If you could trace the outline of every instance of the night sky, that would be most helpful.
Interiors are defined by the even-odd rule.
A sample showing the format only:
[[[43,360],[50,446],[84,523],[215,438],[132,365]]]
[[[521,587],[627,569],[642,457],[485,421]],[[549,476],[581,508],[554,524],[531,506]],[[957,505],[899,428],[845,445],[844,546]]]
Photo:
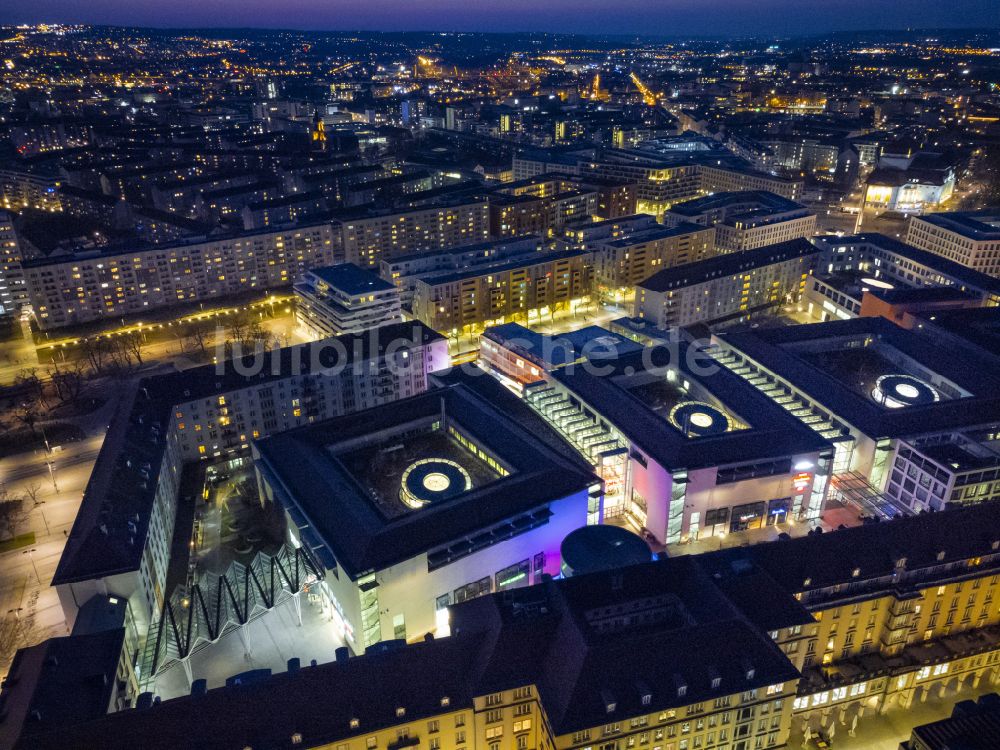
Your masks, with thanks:
[[[0,5],[0,23],[43,22],[70,22],[171,27],[259,27],[313,29],[525,31],[550,31],[592,33],[640,33],[668,35],[794,34],[846,30],[953,27],[1000,27],[1000,4],[995,0],[765,0],[173,0],[4,0]]]

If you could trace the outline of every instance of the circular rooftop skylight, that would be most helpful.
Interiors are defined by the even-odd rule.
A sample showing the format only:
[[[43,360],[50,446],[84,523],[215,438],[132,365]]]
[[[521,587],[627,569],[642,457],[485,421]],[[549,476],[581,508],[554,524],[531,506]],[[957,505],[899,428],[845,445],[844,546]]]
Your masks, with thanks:
[[[410,509],[419,509],[428,504],[451,498],[472,488],[472,481],[468,472],[456,462],[442,458],[432,458],[418,460],[405,469],[401,478],[400,499]]]
[[[935,388],[920,379],[904,374],[892,374],[879,377],[872,392],[872,398],[877,402],[888,408],[901,408],[929,404],[940,400],[940,394]]]
[[[730,418],[718,408],[704,402],[686,401],[675,405],[669,415],[669,421],[676,427],[687,435],[694,437],[724,433],[733,427]]]

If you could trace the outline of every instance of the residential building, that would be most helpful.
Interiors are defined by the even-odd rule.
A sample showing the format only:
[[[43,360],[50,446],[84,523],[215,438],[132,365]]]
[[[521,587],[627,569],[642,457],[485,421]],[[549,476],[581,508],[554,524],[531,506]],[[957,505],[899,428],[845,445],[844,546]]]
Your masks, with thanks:
[[[675,226],[656,225],[648,229],[629,232],[621,237],[614,237],[603,241],[591,239],[588,243],[593,249],[596,282],[598,293],[617,302],[627,302],[634,299],[635,286],[659,271],[707,259],[716,255],[715,238],[717,228],[689,223],[682,223]]]
[[[929,214],[912,217],[907,228],[906,240],[909,244],[985,274],[1000,277],[1000,213],[992,211]]]
[[[298,323],[316,337],[321,338],[347,333],[356,334],[384,325],[402,322],[402,314],[400,290],[393,284],[384,280],[375,272],[349,263],[310,269],[294,287],[297,300],[295,316]]]
[[[979,697],[977,701],[967,700],[959,701],[954,707],[949,718],[913,727],[909,740],[900,744],[901,750],[949,750],[953,748],[964,750],[989,750],[1000,745],[1000,696],[996,693],[989,693]]]
[[[22,254],[12,217],[9,213],[0,210],[0,316],[10,316],[19,315],[27,302],[27,296],[22,267]]]
[[[490,204],[484,199],[469,199],[417,209],[376,211],[360,210],[335,212],[331,228],[341,236],[341,260],[365,267],[376,267],[382,258],[389,258],[428,250],[460,246],[488,240],[490,229]]]
[[[537,253],[512,259],[500,265],[422,277],[415,281],[412,308],[413,316],[435,330],[453,335],[477,332],[486,327],[517,319],[529,322],[541,320],[560,311],[574,312],[588,305],[593,291],[593,261],[592,254],[578,249]]]
[[[719,324],[745,320],[757,312],[796,302],[804,291],[820,253],[816,247],[802,238],[742,252],[728,254],[660,271],[636,285],[635,316],[651,321],[657,328],[682,327],[698,323]]]
[[[502,240],[475,243],[386,258],[380,261],[380,274],[383,279],[389,280],[400,289],[404,310],[412,311],[414,291],[418,280],[465,270],[484,269],[505,265],[515,260],[527,260],[534,257],[542,250],[543,242],[536,234]]]
[[[673,227],[689,223],[716,228],[715,245],[719,253],[738,252],[789,241],[798,238],[808,238],[815,234],[816,216],[804,206],[781,196],[765,191],[717,192],[675,205],[663,214],[663,224]]]
[[[32,259],[22,264],[28,300],[39,328],[48,329],[143,313],[168,306],[204,302],[254,290],[262,292],[288,287],[309,268],[331,264],[337,258],[339,238],[328,223],[309,226],[167,243],[139,248],[111,247]]]

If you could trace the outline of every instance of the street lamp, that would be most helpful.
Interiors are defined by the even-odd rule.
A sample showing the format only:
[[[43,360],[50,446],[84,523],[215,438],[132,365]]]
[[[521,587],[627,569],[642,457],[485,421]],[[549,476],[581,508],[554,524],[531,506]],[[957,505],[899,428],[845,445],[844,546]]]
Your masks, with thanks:
[[[45,504],[45,501],[35,501],[34,504],[33,509],[38,509],[44,524],[46,531],[46,536],[50,535],[50,531],[43,511],[41,510],[41,506]]]
[[[34,562],[33,553],[37,550],[33,547],[32,549],[26,550],[21,553],[24,555],[28,555],[30,561],[37,580],[38,584],[41,585],[40,577],[38,573],[37,568]]]
[[[44,426],[40,427],[45,447],[46,453],[45,462],[49,471],[50,477],[54,490],[58,495],[59,489],[57,485],[53,464],[51,460],[51,456],[52,452],[51,447],[44,430]]]
[[[16,619],[15,632],[16,630],[17,639],[20,640],[23,635],[20,617],[20,614],[23,610],[22,606],[17,608],[9,609],[6,614],[14,614]]]

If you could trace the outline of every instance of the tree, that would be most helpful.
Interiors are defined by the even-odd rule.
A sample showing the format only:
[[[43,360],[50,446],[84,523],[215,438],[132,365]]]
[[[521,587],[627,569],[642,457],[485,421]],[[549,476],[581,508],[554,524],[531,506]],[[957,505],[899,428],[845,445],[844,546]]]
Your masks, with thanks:
[[[226,358],[235,357],[237,346],[241,357],[262,349],[265,350],[271,348],[274,344],[274,340],[259,320],[251,320],[247,315],[239,315],[233,319],[225,342]]]
[[[23,490],[23,496],[32,504],[32,509],[40,504],[38,500],[38,496],[42,487],[41,483],[37,482],[30,482]]]
[[[17,373],[14,382],[15,386],[26,388],[33,396],[38,401],[44,401],[44,383],[37,373],[36,368],[24,368]]]
[[[196,351],[202,355],[207,355],[209,343],[213,340],[214,325],[203,321],[196,321],[187,325],[183,330],[182,335],[185,340],[189,340]]]
[[[39,421],[40,416],[39,412],[40,404],[36,398],[24,401],[15,408],[14,413],[14,419],[29,428],[33,437],[36,436],[35,424]]]
[[[143,363],[142,354],[142,349],[144,342],[143,334],[139,331],[129,331],[118,338],[120,348],[122,348],[130,363],[133,358],[140,367]]]
[[[992,145],[983,155],[980,161],[978,171],[984,184],[984,199],[986,203],[991,204],[1000,203],[1000,145]]]
[[[58,397],[62,403],[75,403],[79,400],[85,383],[86,377],[83,364],[78,361],[61,365],[57,363],[48,372],[49,376]]]
[[[83,340],[81,347],[87,361],[96,375],[104,374],[107,364],[111,348],[108,340],[102,337],[88,338]]]
[[[32,509],[28,505],[26,496],[22,494],[12,494],[5,487],[0,489],[0,527],[5,533],[5,538],[12,539],[17,536],[17,530],[27,521]]]

